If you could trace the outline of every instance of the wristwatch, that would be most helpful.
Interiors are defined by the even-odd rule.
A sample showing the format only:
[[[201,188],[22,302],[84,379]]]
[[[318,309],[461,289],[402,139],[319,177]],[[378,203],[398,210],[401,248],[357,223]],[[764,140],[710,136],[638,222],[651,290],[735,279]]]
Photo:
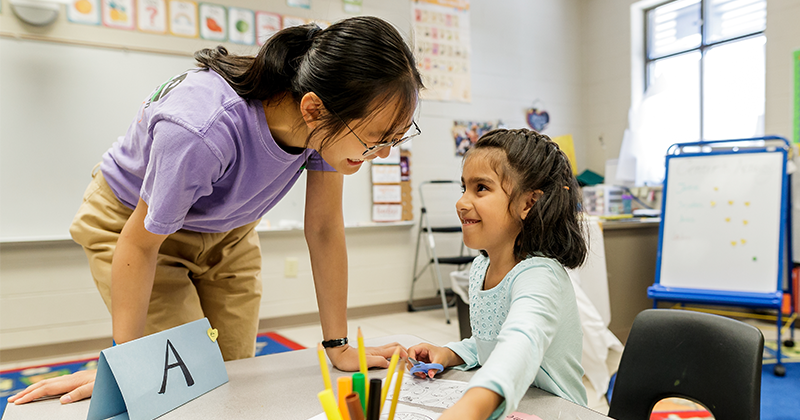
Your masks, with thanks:
[[[347,344],[348,344],[348,339],[349,338],[345,337],[344,338],[340,338],[336,339],[326,340],[321,343],[324,348],[334,348],[343,346]]]

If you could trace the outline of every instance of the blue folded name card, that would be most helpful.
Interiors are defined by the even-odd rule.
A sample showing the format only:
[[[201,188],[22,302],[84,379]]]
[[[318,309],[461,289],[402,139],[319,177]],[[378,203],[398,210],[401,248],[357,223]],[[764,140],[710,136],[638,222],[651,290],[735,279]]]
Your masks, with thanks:
[[[217,330],[211,328],[208,320],[205,318],[106,349],[100,353],[97,372],[87,420],[119,419],[150,420],[160,416],[204,394],[229,381],[217,341]]]

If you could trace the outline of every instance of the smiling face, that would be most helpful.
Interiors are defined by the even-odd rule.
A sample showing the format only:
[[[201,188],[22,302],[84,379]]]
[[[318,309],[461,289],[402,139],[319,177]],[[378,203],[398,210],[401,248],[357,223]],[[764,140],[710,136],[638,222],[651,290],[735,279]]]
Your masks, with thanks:
[[[398,125],[398,119],[396,114],[397,100],[389,102],[384,106],[365,118],[350,121],[346,124],[353,130],[347,128],[334,135],[335,141],[330,142],[330,146],[323,147],[320,153],[324,160],[340,173],[347,175],[357,172],[365,160],[371,160],[377,157],[386,158],[390,152],[390,147],[383,148],[375,154],[366,158],[362,155],[369,147],[399,139],[404,136],[412,124],[410,115]],[[320,133],[320,139],[312,139],[311,144],[320,144],[323,140],[324,133]]]
[[[490,255],[508,255],[513,253],[514,242],[521,229],[520,219],[522,208],[516,209],[519,205],[509,207],[511,187],[510,181],[506,180],[504,185],[499,174],[494,170],[488,157],[488,153],[503,153],[498,151],[476,150],[467,157],[463,165],[462,178],[463,195],[456,203],[456,210],[462,223],[463,241],[468,248],[484,250]],[[512,209],[517,216],[512,214]]]

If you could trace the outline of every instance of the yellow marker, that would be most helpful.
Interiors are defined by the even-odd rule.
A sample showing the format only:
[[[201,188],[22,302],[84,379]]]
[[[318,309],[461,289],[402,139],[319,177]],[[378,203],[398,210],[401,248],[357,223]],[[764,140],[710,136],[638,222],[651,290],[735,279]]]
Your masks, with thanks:
[[[743,203],[745,204],[745,206],[749,206],[750,204],[749,200],[748,202]]]
[[[405,367],[407,361],[401,358],[399,365],[399,369],[397,372],[397,377],[394,390],[389,413],[388,420],[394,420],[396,408],[398,401],[404,375]]]
[[[731,218],[730,220],[730,217],[729,217],[725,218],[726,223],[727,222],[730,222]]]
[[[711,203],[710,203],[713,208],[716,204],[716,203],[715,201],[711,201]]]
[[[747,220],[743,220],[743,224],[746,225],[748,224],[748,221]]]
[[[390,364],[388,369],[386,378],[382,389],[381,398],[381,412],[383,411],[383,407],[391,382],[399,358],[400,350],[399,345],[395,350],[390,360]]]
[[[735,241],[731,241],[731,245],[734,246],[736,246],[737,242]]]
[[[718,191],[718,187],[714,187],[714,191]]]
[[[741,239],[741,243],[744,244],[746,243],[746,240],[745,239]]]
[[[342,420],[337,403],[332,390],[330,389],[326,389],[318,393],[318,398],[322,406],[328,420]]]
[[[349,376],[338,377],[337,384],[338,400],[339,410],[343,420],[350,420],[350,416],[346,401],[347,396],[352,393],[352,378]]]
[[[357,336],[358,349],[359,365],[359,371],[364,375],[365,381],[365,395],[369,395],[369,381],[368,376],[364,342],[363,335],[360,327],[358,327]],[[364,401],[366,410],[366,405],[367,401]]]
[[[332,385],[330,375],[328,368],[327,361],[323,347],[321,343],[318,343],[318,354],[322,376],[326,391],[327,390],[332,390]]]
[[[729,200],[728,203],[729,205],[733,205],[734,202],[731,200]]]

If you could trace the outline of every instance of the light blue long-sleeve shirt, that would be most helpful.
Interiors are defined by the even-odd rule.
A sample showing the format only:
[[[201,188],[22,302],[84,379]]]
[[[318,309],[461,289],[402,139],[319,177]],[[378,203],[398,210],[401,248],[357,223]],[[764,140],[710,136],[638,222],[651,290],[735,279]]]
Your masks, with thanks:
[[[580,363],[582,351],[582,333],[575,295],[568,275],[560,263],[550,258],[531,257],[517,264],[498,285],[489,290],[483,290],[484,279],[489,265],[488,257],[478,256],[473,262],[469,280],[470,318],[472,337],[446,345],[466,362],[457,369],[467,369],[482,366],[469,381],[468,388],[481,387],[491,390],[504,397],[504,401],[493,414],[491,418],[505,417],[515,410],[528,388],[534,386],[586,407],[587,397],[582,381],[583,371]]]

